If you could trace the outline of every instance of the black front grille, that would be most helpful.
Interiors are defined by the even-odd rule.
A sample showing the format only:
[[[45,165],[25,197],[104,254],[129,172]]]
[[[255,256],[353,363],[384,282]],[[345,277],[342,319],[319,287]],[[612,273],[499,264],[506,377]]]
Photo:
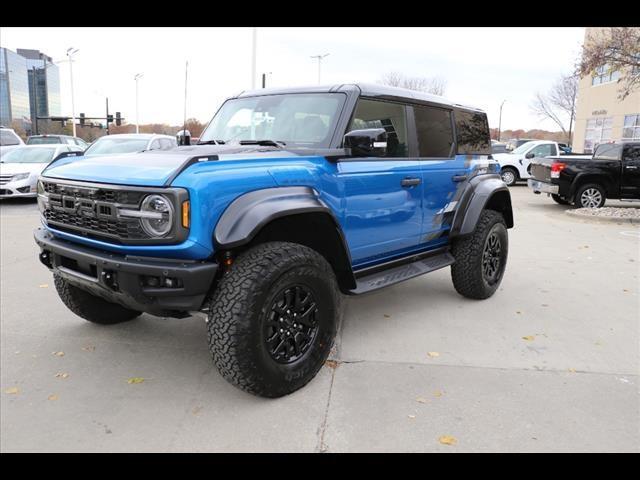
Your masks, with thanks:
[[[124,208],[138,209],[140,204],[146,193],[135,191],[61,184],[43,181],[42,186],[48,201],[42,213],[47,223],[53,227],[72,233],[78,233],[98,239],[102,238],[111,241],[145,240],[149,238],[141,226],[140,219],[120,217],[116,214],[116,204]]]

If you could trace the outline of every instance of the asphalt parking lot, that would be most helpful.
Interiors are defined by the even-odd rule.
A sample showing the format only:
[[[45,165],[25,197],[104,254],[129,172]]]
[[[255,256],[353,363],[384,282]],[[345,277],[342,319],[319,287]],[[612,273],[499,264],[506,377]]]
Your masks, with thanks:
[[[145,315],[130,323],[106,327],[89,324],[68,311],[57,297],[50,273],[39,264],[31,230],[39,224],[35,202],[0,202],[1,258],[1,391],[0,442],[2,452],[117,451],[311,451],[346,452],[354,451],[447,452],[470,451],[640,451],[640,227],[626,223],[596,223],[571,217],[544,195],[533,195],[525,185],[511,188],[516,226],[510,233],[510,250],[506,275],[498,293],[486,301],[472,301],[455,294],[448,268],[362,297],[347,299],[345,317],[332,360],[307,387],[285,398],[268,400],[248,395],[225,382],[212,365],[206,345],[205,324],[201,318],[163,319]]]

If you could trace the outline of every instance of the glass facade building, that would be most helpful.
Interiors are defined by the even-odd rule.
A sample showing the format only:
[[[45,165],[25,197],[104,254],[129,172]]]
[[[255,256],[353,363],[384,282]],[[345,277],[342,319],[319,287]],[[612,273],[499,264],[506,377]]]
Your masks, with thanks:
[[[6,126],[10,126],[13,121],[19,121],[25,129],[31,130],[31,114],[29,84],[25,58],[10,50],[0,47],[0,123]]]
[[[59,67],[52,63],[52,59],[37,50],[17,49],[17,53],[0,46],[0,123],[9,127],[14,120],[20,122],[22,127],[29,133],[34,133],[35,116],[61,116]]]

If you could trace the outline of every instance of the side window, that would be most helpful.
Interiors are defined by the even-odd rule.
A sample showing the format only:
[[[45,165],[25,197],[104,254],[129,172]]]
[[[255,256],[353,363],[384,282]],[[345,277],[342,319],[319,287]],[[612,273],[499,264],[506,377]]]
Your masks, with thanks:
[[[624,158],[625,162],[627,162],[640,163],[640,146],[634,146],[630,145],[626,147]]]
[[[597,147],[593,157],[595,161],[596,160],[620,160],[622,151],[622,145],[616,144],[602,144]]]
[[[451,120],[451,112],[448,110],[432,107],[413,106],[414,111],[417,134],[419,157],[450,157],[452,153],[453,137],[453,132]]]
[[[374,128],[384,128],[388,134],[387,145],[387,157],[408,157],[406,117],[406,107],[400,104],[378,101],[363,99],[359,99],[354,116],[347,131]]]
[[[162,138],[164,139],[160,139],[161,148],[164,150],[168,150],[172,148],[173,146],[172,142],[170,140],[166,139]]]
[[[8,130],[0,130],[0,145],[4,146],[13,145],[18,145],[20,144],[18,136],[12,132]]]
[[[534,157],[538,158],[543,157],[552,156],[556,154],[555,150],[555,146],[552,144],[542,144],[544,145],[539,145],[530,151],[534,154]]]
[[[155,150],[160,149],[160,144],[158,139],[157,139],[152,142],[150,148],[149,146],[149,150]]]
[[[483,112],[468,111],[457,109],[455,111],[455,117],[457,141],[457,153],[468,155],[487,155],[492,153],[491,148],[489,127],[486,114]]]

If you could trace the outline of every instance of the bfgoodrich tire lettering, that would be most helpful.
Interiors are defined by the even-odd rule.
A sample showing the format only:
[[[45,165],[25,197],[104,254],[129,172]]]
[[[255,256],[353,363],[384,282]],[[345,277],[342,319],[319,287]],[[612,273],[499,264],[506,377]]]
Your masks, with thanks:
[[[104,325],[115,324],[131,320],[139,316],[141,312],[129,309],[117,304],[109,302],[99,297],[93,295],[70,284],[58,275],[54,275],[54,283],[59,296],[63,302],[73,313],[90,322]]]
[[[455,240],[452,245],[452,253],[456,260],[450,269],[454,286],[457,292],[466,297],[476,299],[485,299],[493,295],[500,284],[505,270],[508,253],[508,238],[506,226],[503,216],[498,212],[491,210],[484,210],[479,219],[473,234],[466,237]],[[487,263],[491,264],[487,268]]]
[[[269,242],[252,248],[238,256],[230,270],[221,280],[213,296],[210,307],[208,323],[208,341],[214,363],[224,378],[233,384],[250,393],[267,397],[280,397],[301,388],[315,376],[327,358],[335,337],[341,314],[341,299],[334,273],[327,261],[315,251],[305,246],[284,242]],[[282,293],[301,286],[310,293],[317,308],[313,316],[315,329],[310,344],[305,344],[301,355],[292,355],[288,361],[275,355],[266,339],[270,334],[264,323],[270,322],[274,305],[282,305]]]

